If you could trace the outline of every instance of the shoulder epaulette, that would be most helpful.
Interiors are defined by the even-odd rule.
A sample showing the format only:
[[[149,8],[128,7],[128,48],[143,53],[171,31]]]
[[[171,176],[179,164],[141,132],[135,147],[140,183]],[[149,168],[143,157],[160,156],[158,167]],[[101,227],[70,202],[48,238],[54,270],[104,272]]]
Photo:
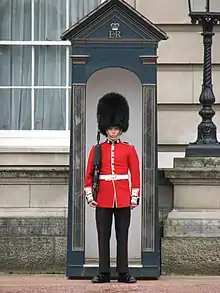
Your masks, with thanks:
[[[128,145],[133,146],[131,143],[124,141],[121,143]]]

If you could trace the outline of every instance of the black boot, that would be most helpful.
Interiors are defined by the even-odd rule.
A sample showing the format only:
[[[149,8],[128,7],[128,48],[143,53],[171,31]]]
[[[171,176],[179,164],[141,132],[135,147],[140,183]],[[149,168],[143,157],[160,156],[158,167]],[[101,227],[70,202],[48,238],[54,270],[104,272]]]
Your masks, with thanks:
[[[110,273],[99,273],[92,279],[92,283],[105,283],[110,282]]]
[[[127,283],[136,283],[137,281],[135,278],[128,273],[122,273],[124,274],[119,274],[118,278],[118,282]]]

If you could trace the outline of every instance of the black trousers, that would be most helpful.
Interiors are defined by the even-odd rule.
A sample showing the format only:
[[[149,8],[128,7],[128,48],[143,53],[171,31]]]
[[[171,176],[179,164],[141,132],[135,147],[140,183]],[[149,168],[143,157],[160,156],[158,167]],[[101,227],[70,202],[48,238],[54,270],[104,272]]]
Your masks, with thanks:
[[[112,223],[113,215],[115,220],[115,227],[117,246],[117,273],[124,273],[128,272],[128,233],[130,224],[131,212],[130,207],[126,208],[100,208],[96,207],[96,222],[98,235],[99,251],[99,271],[102,273],[110,273],[110,243]]]

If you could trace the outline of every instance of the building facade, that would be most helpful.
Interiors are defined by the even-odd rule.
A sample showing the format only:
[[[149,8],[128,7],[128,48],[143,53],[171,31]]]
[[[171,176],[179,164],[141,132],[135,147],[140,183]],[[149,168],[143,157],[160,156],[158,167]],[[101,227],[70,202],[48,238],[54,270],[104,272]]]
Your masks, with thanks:
[[[0,26],[1,77],[0,88],[0,184],[1,188],[0,199],[1,247],[3,247],[1,259],[1,270],[28,271],[33,267],[38,271],[61,271],[65,270],[66,245],[67,185],[70,115],[71,68],[71,43],[60,39],[61,34],[77,21],[100,4],[102,0],[55,0],[51,1],[21,0],[17,1],[3,0],[0,4],[1,21]],[[159,191],[161,223],[173,208],[173,184],[164,177],[163,169],[173,167],[173,160],[177,157],[185,157],[185,146],[196,139],[197,126],[200,120],[198,113],[200,108],[199,99],[202,84],[203,50],[200,26],[191,25],[188,15],[187,1],[163,0],[165,1],[128,0],[129,4],[133,5],[136,9],[166,32],[169,38],[166,42],[161,42],[158,49],[158,151],[161,179]],[[218,82],[220,75],[220,66],[218,49],[220,44],[220,28],[216,25],[213,46],[213,77],[214,91],[216,95],[215,115],[215,123],[220,126],[219,106],[220,86]],[[96,133],[89,132],[89,141],[91,144]],[[90,83],[91,97],[96,95],[94,87]],[[165,265],[165,273],[170,271],[168,261]],[[92,101],[87,108],[87,112],[93,108]],[[164,259],[169,255],[164,247]],[[135,80],[130,78],[136,88]],[[110,76],[106,73],[106,79]],[[9,247],[5,244],[10,243]]]

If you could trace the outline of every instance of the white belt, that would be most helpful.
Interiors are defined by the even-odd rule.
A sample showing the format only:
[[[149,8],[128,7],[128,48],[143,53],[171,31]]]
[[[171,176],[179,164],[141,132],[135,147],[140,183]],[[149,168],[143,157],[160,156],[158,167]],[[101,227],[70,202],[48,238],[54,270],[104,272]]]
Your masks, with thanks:
[[[115,174],[110,174],[108,175],[100,175],[99,178],[101,180],[109,181],[114,180],[114,181],[117,180],[124,180],[129,179],[128,174],[119,175]]]

